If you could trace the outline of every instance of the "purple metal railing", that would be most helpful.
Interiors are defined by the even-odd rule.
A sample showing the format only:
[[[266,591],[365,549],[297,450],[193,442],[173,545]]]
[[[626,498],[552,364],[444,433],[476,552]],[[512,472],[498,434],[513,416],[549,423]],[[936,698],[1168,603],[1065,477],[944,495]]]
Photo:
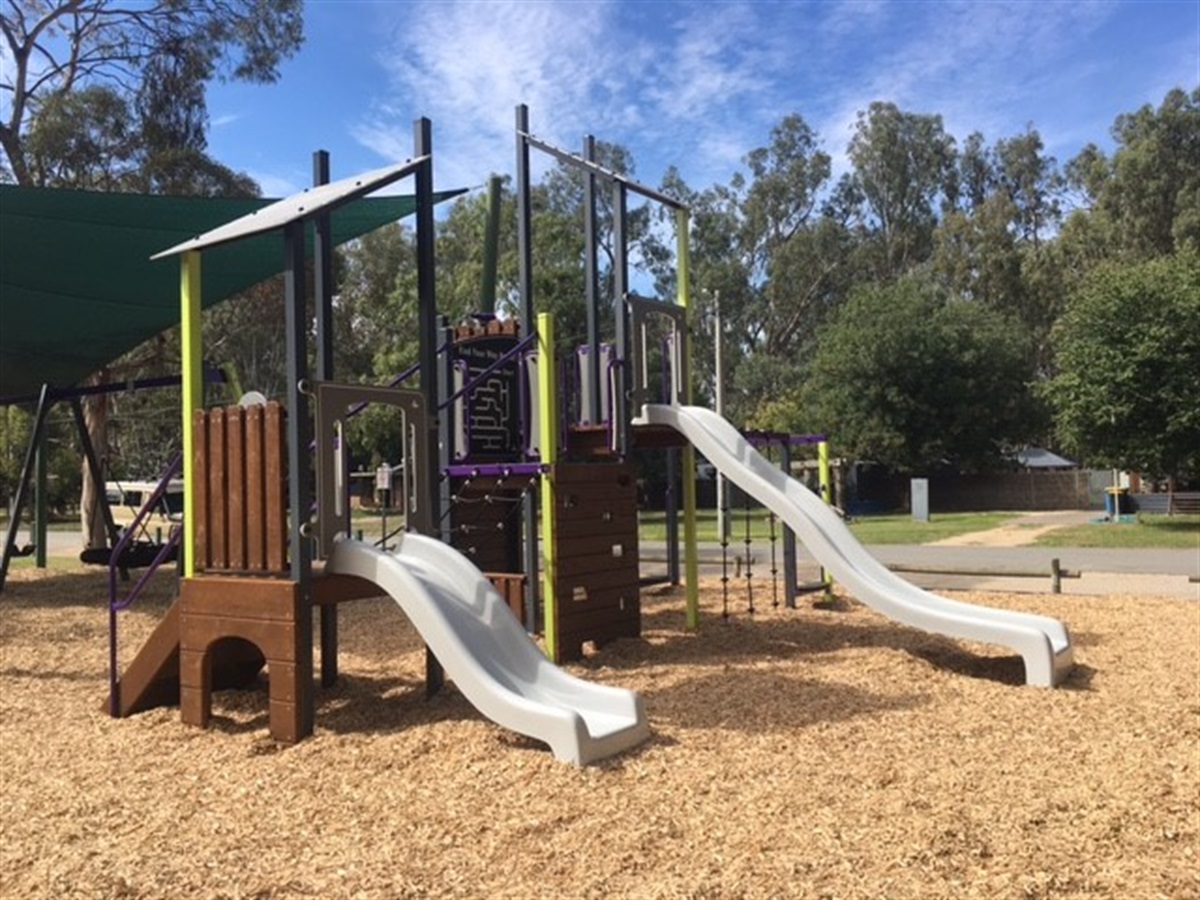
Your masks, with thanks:
[[[120,709],[118,662],[118,642],[117,613],[131,606],[157,569],[180,543],[182,535],[182,528],[174,529],[157,553],[153,560],[125,598],[118,598],[118,574],[122,554],[134,543],[144,521],[158,505],[166,493],[170,481],[182,471],[183,455],[181,451],[168,465],[159,483],[114,547],[109,561],[109,630],[110,642],[109,663],[110,685],[110,715],[118,717]]]

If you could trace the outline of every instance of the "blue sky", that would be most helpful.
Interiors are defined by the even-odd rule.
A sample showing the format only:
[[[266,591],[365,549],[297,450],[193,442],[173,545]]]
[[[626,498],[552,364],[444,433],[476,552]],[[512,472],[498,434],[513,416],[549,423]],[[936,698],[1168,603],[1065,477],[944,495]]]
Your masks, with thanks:
[[[306,7],[306,44],[273,86],[221,84],[210,90],[210,150],[218,159],[257,178],[268,196],[287,194],[310,184],[312,150],[330,150],[335,179],[404,159],[411,154],[413,119],[432,118],[439,188],[480,186],[491,172],[513,172],[515,104],[528,103],[533,133],[575,151],[588,133],[631,149],[638,179],[653,186],[672,163],[696,189],[728,181],[747,152],[766,143],[771,128],[789,113],[799,112],[818,133],[840,172],[856,115],[874,100],[892,101],[905,111],[942,114],[946,129],[960,141],[976,129],[990,142],[1036,127],[1050,152],[1064,163],[1090,140],[1110,148],[1109,128],[1117,115],[1160,100],[1169,88],[1200,85],[1200,0],[1082,0],[1074,1],[845,0],[841,2],[593,2],[589,0],[427,0],[416,2],[309,0]]]

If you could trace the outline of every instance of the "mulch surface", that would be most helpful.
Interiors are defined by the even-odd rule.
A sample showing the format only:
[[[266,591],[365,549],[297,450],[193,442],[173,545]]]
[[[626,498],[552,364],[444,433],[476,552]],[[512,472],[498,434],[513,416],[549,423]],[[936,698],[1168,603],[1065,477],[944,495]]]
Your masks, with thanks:
[[[570,670],[584,677],[642,692],[655,735],[635,751],[582,770],[560,764],[538,743],[491,725],[453,689],[426,700],[422,644],[394,603],[383,599],[350,604],[341,611],[341,684],[318,694],[317,734],[295,747],[279,747],[268,738],[265,689],[217,694],[210,730],[186,728],[173,708],[113,721],[99,708],[107,690],[107,620],[103,574],[15,571],[0,601],[0,893],[3,898],[488,898],[1031,897],[1200,898],[1200,604],[1180,600],[957,593],[961,599],[1062,617],[1076,636],[1078,667],[1064,688],[1024,688],[1021,661],[997,647],[952,641],[896,626],[847,598],[831,610],[773,608],[763,590],[751,617],[739,593],[725,622],[716,583],[705,585],[702,630],[685,630],[680,594],[645,595],[643,639],[612,643]],[[121,617],[122,659],[129,660],[171,601],[172,578],[163,575],[149,598]]]

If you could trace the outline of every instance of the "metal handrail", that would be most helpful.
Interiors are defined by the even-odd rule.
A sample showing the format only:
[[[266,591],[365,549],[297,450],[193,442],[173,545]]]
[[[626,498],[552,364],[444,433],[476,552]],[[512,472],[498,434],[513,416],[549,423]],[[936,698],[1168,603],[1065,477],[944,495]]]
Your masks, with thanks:
[[[167,492],[170,480],[182,471],[183,455],[181,451],[169,463],[158,485],[134,518],[114,547],[109,560],[109,637],[110,715],[118,717],[120,708],[118,665],[118,642],[117,613],[131,606],[157,569],[180,543],[183,529],[174,529],[153,560],[125,598],[119,600],[117,585],[121,556],[135,540],[140,528]]]
[[[519,354],[535,344],[537,337],[536,332],[531,332],[528,336],[520,341],[472,379],[468,381],[457,391],[445,399],[439,406],[439,411],[445,408],[460,398],[477,388],[482,381]]]

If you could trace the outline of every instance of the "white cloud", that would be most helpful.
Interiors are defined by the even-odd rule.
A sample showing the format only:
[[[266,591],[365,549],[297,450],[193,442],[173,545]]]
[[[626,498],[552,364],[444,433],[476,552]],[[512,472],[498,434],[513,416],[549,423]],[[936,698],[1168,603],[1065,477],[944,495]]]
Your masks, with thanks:
[[[515,106],[523,101],[531,107],[532,126],[542,137],[577,147],[587,127],[601,129],[609,118],[629,119],[627,80],[621,72],[628,59],[613,52],[615,8],[611,3],[454,3],[406,5],[390,24],[392,30],[381,60],[395,91],[410,109],[418,109],[434,120],[439,184],[469,184],[481,182],[490,169],[508,170],[512,166]],[[378,103],[371,117],[354,128],[355,138],[390,159],[411,153],[411,125],[393,105]]]
[[[310,182],[305,182],[298,173],[281,174],[259,170],[251,170],[247,174],[257,182],[262,192],[262,196],[269,198],[284,198],[300,192],[310,186]]]
[[[686,156],[685,177],[697,186],[728,178],[743,155],[764,138],[779,113],[772,85],[786,68],[789,47],[757,4],[620,4],[612,2],[527,2],[477,3],[449,2],[405,8],[380,59],[391,80],[392,95],[434,118],[439,184],[474,184],[491,169],[512,170],[515,105],[527,103],[534,134],[577,153],[586,133],[636,149],[639,178],[655,184],[675,154]],[[406,156],[411,148],[410,126],[393,103],[382,102],[352,130],[357,140],[389,159]],[[646,148],[665,148],[651,160],[644,155]]]
[[[351,129],[356,140],[391,161],[411,153],[411,117],[416,111],[434,119],[439,185],[479,185],[491,170],[512,171],[514,106],[528,103],[533,133],[575,152],[586,132],[633,149],[641,179],[652,185],[672,163],[695,188],[728,180],[748,151],[767,142],[771,128],[789,113],[798,112],[815,128],[833,159],[835,178],[849,167],[844,155],[858,112],[877,100],[893,101],[905,111],[942,114],[947,131],[960,140],[980,129],[989,142],[1018,133],[1031,123],[1045,134],[1048,151],[1067,153],[1076,133],[1103,140],[1114,113],[1096,86],[1112,82],[1114,61],[1099,33],[1128,7],[1116,3],[938,2],[897,4],[871,0],[832,2],[619,3],[614,0],[447,2],[376,6],[384,46],[379,58],[388,80],[370,114]],[[1179,58],[1195,63],[1194,32],[1182,38],[1174,60],[1163,63],[1163,81],[1179,76]]]

